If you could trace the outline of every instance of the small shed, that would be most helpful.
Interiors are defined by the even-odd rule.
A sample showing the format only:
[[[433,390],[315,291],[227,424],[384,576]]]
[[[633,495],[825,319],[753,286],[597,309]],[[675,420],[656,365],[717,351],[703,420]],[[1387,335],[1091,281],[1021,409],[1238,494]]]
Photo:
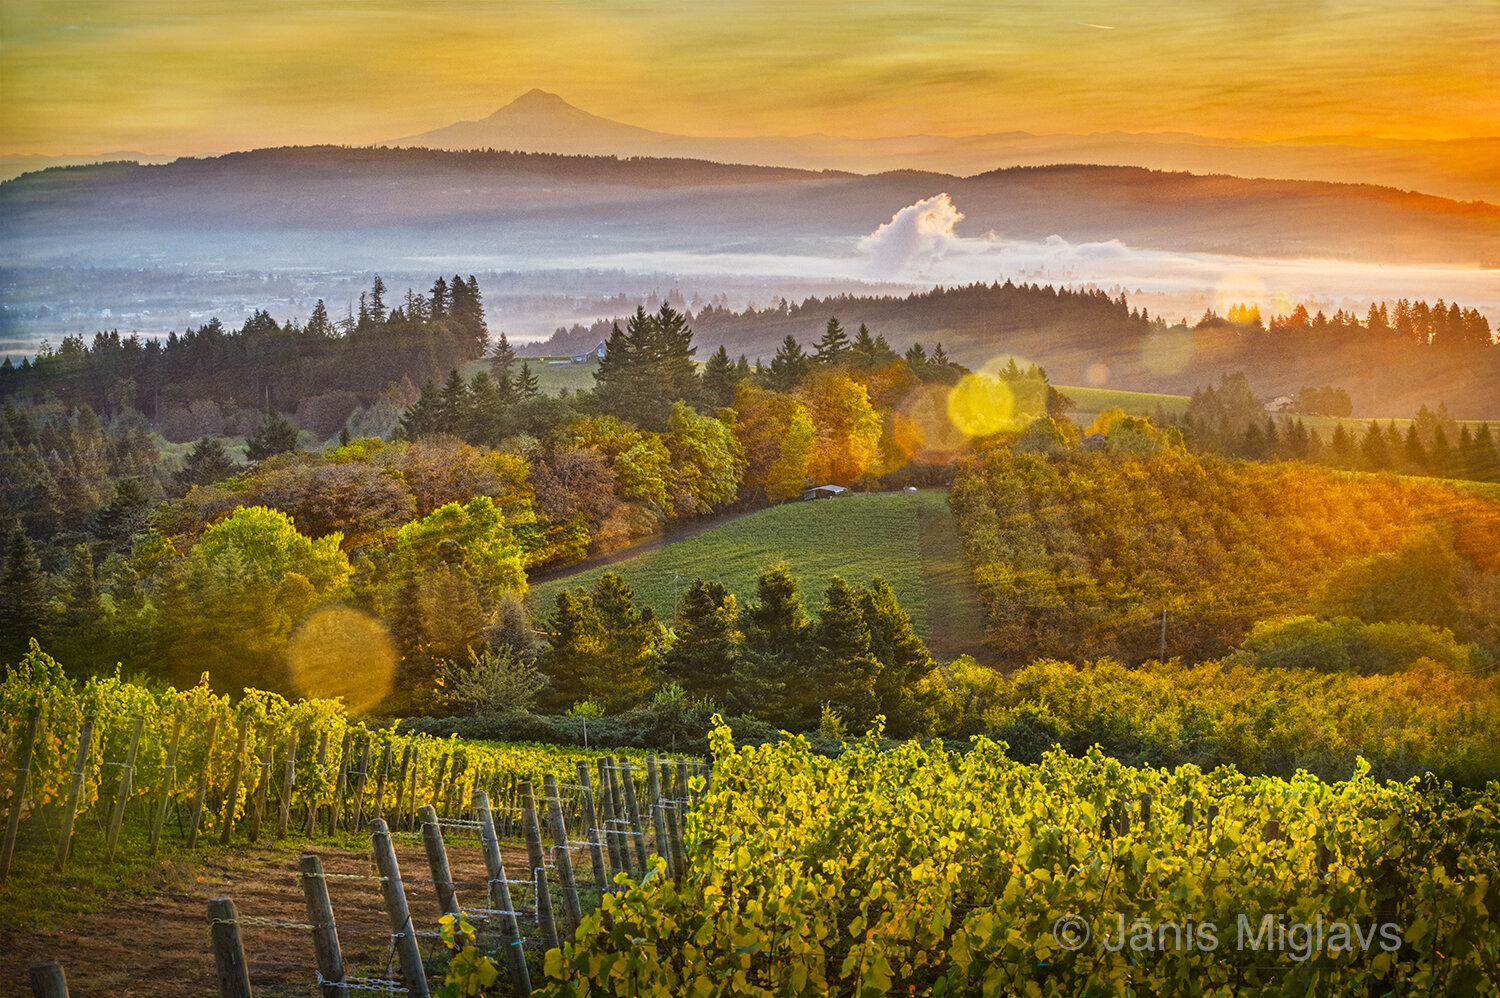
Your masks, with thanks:
[[[830,484],[822,486],[810,487],[801,492],[801,500],[806,501],[839,497],[848,491],[845,487]]]

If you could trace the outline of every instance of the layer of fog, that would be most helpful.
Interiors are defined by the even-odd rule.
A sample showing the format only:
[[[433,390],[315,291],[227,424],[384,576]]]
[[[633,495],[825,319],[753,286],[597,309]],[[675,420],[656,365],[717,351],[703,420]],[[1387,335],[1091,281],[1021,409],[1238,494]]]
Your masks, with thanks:
[[[1500,329],[1500,272],[1492,270],[1386,265],[1322,259],[1280,259],[1136,248],[1118,240],[1072,243],[1056,235],[1040,242],[1008,239],[995,231],[969,237],[958,232],[964,214],[945,192],[904,207],[841,255],[802,255],[661,252],[609,255],[600,262],[627,270],[641,267],[685,273],[796,274],[931,286],[1003,281],[1126,290],[1132,305],[1195,322],[1208,307],[1222,315],[1232,303],[1257,304],[1265,315],[1289,313],[1298,303],[1330,313],[1341,308],[1363,315],[1371,303],[1401,299],[1456,302],[1480,310]]]
[[[558,327],[629,314],[637,303],[677,292],[690,307],[710,300],[735,310],[834,294],[902,294],[926,286],[1005,281],[1103,289],[1167,319],[1196,321],[1207,308],[1223,314],[1234,303],[1259,304],[1263,314],[1286,314],[1300,303],[1329,314],[1341,308],[1362,317],[1371,302],[1440,299],[1479,309],[1500,330],[1500,271],[1372,264],[1326,259],[1291,259],[1185,252],[1134,246],[1120,240],[1021,239],[966,227],[962,205],[943,192],[907,204],[863,236],[816,227],[798,234],[764,232],[727,238],[705,218],[688,231],[634,223],[606,238],[566,237],[569,225],[517,233],[500,230],[447,232],[448,251],[434,252],[433,240],[370,236],[355,242],[295,239],[277,231],[174,239],[174,258],[155,261],[130,257],[124,248],[102,251],[104,258],[54,263],[31,275],[15,260],[0,291],[0,354],[29,355],[44,338],[56,346],[63,336],[111,329],[157,336],[217,317],[233,328],[260,307],[280,320],[304,320],[319,297],[336,319],[351,314],[374,273],[382,273],[397,299],[408,286],[421,294],[437,274],[477,274],[485,291],[492,333],[504,331],[517,343],[546,339]],[[236,245],[240,259],[216,259],[210,251]],[[134,252],[153,247],[147,239]],[[264,261],[253,270],[244,261]]]

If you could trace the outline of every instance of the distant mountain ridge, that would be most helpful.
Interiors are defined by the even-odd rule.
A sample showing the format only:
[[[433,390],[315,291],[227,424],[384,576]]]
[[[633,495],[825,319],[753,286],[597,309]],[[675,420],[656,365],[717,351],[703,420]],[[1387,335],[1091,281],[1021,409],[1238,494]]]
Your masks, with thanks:
[[[1259,180],[1085,165],[1009,168],[964,178],[916,170],[867,176],[678,159],[629,159],[504,152],[443,152],[425,148],[329,147],[268,149],[152,166],[117,164],[32,173],[0,184],[0,265],[162,252],[171,260],[216,229],[211,258],[295,260],[299,266],[346,256],[340,233],[387,231],[390,239],[360,238],[357,255],[410,255],[521,252],[531,261],[606,248],[609,252],[842,252],[907,206],[945,191],[965,215],[957,233],[976,237],[993,230],[1011,239],[1044,240],[1055,235],[1073,244],[1117,239],[1134,247],[1210,253],[1472,266],[1500,248],[1500,207],[1364,185]]]
[[[1500,201],[1500,137],[1439,141],[1394,140],[1336,136],[1267,141],[1218,138],[1184,133],[1110,133],[1038,135],[1019,131],[960,137],[918,134],[869,140],[822,134],[760,137],[696,137],[653,131],[594,115],[549,92],[535,88],[483,119],[456,123],[382,144],[447,149],[498,149],[579,154],[707,159],[712,161],[868,173],[915,169],[967,177],[1005,167],[1082,163],[1277,179],[1370,183],[1465,200]]]

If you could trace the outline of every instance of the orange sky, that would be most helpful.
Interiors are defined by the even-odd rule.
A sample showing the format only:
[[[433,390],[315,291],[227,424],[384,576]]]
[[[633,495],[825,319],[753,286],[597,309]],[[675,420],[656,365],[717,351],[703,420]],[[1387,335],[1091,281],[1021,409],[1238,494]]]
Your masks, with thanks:
[[[860,136],[997,132],[1184,131],[1244,139],[1343,134],[1433,139],[1500,135],[1500,3],[1417,0],[1364,2],[1162,0],[1130,4],[1057,0],[950,2],[927,8],[911,2],[787,0],[669,3],[658,0],[582,0],[290,2],[2,0],[0,15],[0,153],[204,153],[282,144],[377,142],[488,114],[531,87],[548,89],[597,114],[660,131],[725,135],[831,133]]]

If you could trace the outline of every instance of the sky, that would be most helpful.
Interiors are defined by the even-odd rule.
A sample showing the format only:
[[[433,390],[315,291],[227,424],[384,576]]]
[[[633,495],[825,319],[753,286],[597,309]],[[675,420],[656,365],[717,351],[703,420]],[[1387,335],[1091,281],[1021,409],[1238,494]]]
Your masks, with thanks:
[[[369,144],[485,116],[535,86],[597,114],[654,130],[695,135],[780,135],[822,132],[859,137],[1005,132],[1178,131],[1233,138],[1271,139],[1329,135],[1442,140],[1500,134],[1500,2],[1448,0],[1158,0],[1131,3],[1049,0],[920,3],[885,0],[504,0],[359,0],[352,2],[169,0],[0,0],[0,153],[79,154],[115,151],[191,155],[287,144]]]

